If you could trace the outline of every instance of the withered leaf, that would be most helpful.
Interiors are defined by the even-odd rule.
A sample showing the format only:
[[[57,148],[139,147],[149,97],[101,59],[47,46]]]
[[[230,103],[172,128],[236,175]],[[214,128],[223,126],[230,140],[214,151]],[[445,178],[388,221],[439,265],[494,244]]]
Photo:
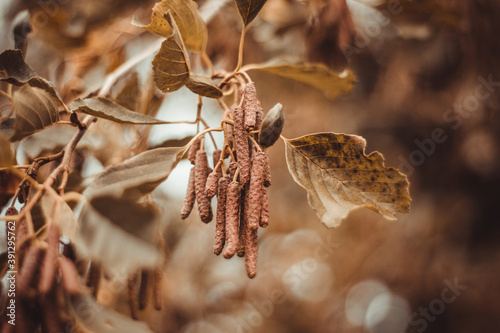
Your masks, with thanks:
[[[153,73],[155,85],[164,92],[172,92],[184,86],[190,75],[189,60],[186,50],[176,24],[169,11],[165,16],[174,29],[172,35],[163,42],[159,51],[153,60]]]
[[[96,196],[111,195],[118,197],[122,196],[136,199],[152,191],[162,182],[166,179],[182,157],[183,147],[171,147],[167,148],[160,148],[149,150],[123,162],[112,166],[103,171],[92,183],[85,191],[84,195],[89,198]]]
[[[154,244],[156,225],[158,214],[153,205],[144,205],[137,203],[133,200],[105,195],[94,197],[90,200],[90,205],[86,205],[80,214],[78,235],[76,244],[81,256],[99,261],[114,278],[121,279],[126,278],[131,271],[140,268],[153,267],[161,262],[161,254]]]
[[[279,138],[281,134],[284,124],[284,114],[282,105],[278,102],[266,115],[263,121],[260,132],[259,137],[259,143],[262,148],[267,148],[273,145]]]
[[[74,326],[72,332],[114,333],[153,333],[146,323],[134,320],[97,303],[90,295],[75,295],[70,298],[71,302],[72,314],[74,317]]]
[[[67,203],[62,200],[56,201],[52,195],[46,193],[42,196],[41,203],[41,208],[46,221],[48,217],[57,217],[57,213],[55,212],[59,209],[55,206],[59,204],[60,214],[60,220],[59,222],[61,235],[66,236],[72,242],[74,242],[76,234],[78,227],[78,223],[74,214],[72,210]]]
[[[236,5],[238,9],[240,15],[245,26],[246,26],[252,22],[265,4],[267,0],[235,0]]]
[[[8,167],[14,164],[14,157],[12,152],[10,143],[6,137],[1,133],[0,134],[0,167]]]
[[[142,26],[134,21],[132,23],[160,36],[167,38],[171,36],[173,31],[172,26],[165,17],[169,11],[177,24],[180,34],[187,49],[195,52],[203,53],[206,47],[208,34],[206,25],[201,16],[198,9],[198,5],[193,0],[164,0],[154,5],[150,24],[146,26]]]
[[[297,138],[284,140],[286,148],[286,158],[290,173],[298,184],[305,188],[308,193],[309,204],[316,212],[323,223],[328,227],[337,227],[350,211],[359,207],[367,207],[390,219],[395,219],[396,212],[408,213],[410,203],[408,179],[396,169],[384,167],[384,157],[377,151],[365,156],[366,141],[360,136],[330,133],[318,133]]]
[[[19,140],[43,129],[59,121],[59,115],[57,101],[48,93],[45,90],[27,85],[24,85],[13,94],[15,115],[14,133],[10,140],[15,141]]]
[[[46,91],[54,98],[58,100],[62,104],[64,104],[61,97],[53,83],[37,75],[37,73],[24,61],[22,53],[20,50],[5,50],[0,56],[0,81],[4,81],[19,86],[27,84],[33,87],[37,87]]]
[[[206,97],[213,98],[217,99],[223,96],[222,92],[214,81],[210,78],[206,76],[200,75],[191,75],[186,82],[186,86],[193,92],[199,95]]]
[[[93,97],[95,98],[78,99],[73,102],[70,107],[72,111],[85,113],[94,116],[123,124],[136,124],[140,125],[151,124],[165,124],[166,122],[157,119],[153,117],[129,110],[105,97]]]
[[[119,79],[115,85],[112,89],[114,92],[116,88],[116,92],[113,96],[116,103],[130,110],[136,110],[138,105],[141,94],[139,83],[138,73],[135,71],[129,75],[126,75]]]
[[[276,59],[260,64],[248,64],[241,69],[246,71],[253,70],[259,70],[268,72],[303,83],[307,84],[324,92],[327,97],[331,99],[349,92],[353,87],[355,80],[354,74],[351,71],[347,70],[339,74],[332,71],[322,64],[318,63],[306,63],[294,60],[290,61],[283,59]]]

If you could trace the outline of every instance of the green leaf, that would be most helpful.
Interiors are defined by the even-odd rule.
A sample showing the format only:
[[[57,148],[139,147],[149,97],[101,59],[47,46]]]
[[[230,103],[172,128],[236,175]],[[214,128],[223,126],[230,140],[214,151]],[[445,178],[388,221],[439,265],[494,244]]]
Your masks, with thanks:
[[[238,9],[240,15],[245,26],[251,23],[263,7],[267,0],[235,0],[236,5]]]
[[[76,243],[80,256],[100,262],[108,273],[116,279],[122,280],[127,277],[129,273],[139,268],[151,268],[159,265],[163,257],[155,244],[155,235],[157,224],[158,213],[153,205],[140,204],[130,199],[106,195],[90,198],[90,205],[85,206],[80,214],[78,235]]]
[[[267,148],[273,145],[279,138],[281,134],[282,130],[284,126],[284,114],[282,105],[278,102],[266,115],[262,123],[259,135],[259,143],[262,148]]]
[[[339,74],[332,71],[322,64],[316,63],[306,63],[298,61],[290,61],[283,59],[274,59],[268,62],[260,64],[250,64],[242,68],[241,71],[258,70],[265,71],[309,85],[324,92],[327,97],[331,99],[349,92],[353,87],[355,80],[354,74],[350,71],[345,71]]]
[[[133,24],[141,27],[151,32],[166,38],[170,37],[173,31],[172,26],[164,16],[170,12],[178,26],[179,32],[187,49],[201,53],[205,52],[207,42],[208,34],[206,25],[201,16],[198,9],[198,5],[193,0],[164,0],[155,4],[151,18],[151,23],[146,26],[142,26],[133,20]]]
[[[172,92],[184,86],[190,75],[189,60],[186,50],[176,24],[169,11],[165,16],[174,29],[172,35],[163,42],[159,51],[153,60],[153,73],[155,85],[164,92]]]
[[[60,230],[61,234],[67,237],[72,242],[74,242],[78,228],[78,223],[74,214],[72,210],[65,201],[61,199],[56,201],[52,195],[46,193],[42,196],[41,203],[41,208],[46,221],[48,217],[52,216],[52,217],[56,216],[56,210],[59,209],[60,211]],[[59,208],[55,207],[59,204]]]
[[[85,113],[94,116],[123,124],[135,124],[139,125],[154,124],[164,124],[169,122],[162,121],[150,116],[129,110],[107,98],[101,97],[93,97],[95,98],[79,99],[75,100],[70,107],[72,111]]]
[[[389,219],[394,219],[397,212],[405,213],[409,212],[410,199],[409,192],[409,183],[406,177],[396,169],[384,167],[384,157],[378,151],[365,156],[366,141],[360,136],[330,133],[317,133],[293,139],[285,139],[286,153],[286,158],[289,170],[295,181],[307,190],[309,203],[323,223],[328,227],[337,227],[350,211],[359,207],[366,207],[375,211]]]
[[[97,303],[91,296],[85,295],[75,295],[70,298],[72,311],[72,315],[74,318],[74,326],[71,332],[115,333],[153,333],[146,323],[134,320],[124,315],[118,313],[108,308]]]
[[[182,157],[184,147],[170,147],[168,148],[160,148],[149,150],[123,162],[112,166],[103,171],[91,184],[85,191],[84,194],[88,199],[96,196],[109,195],[137,199],[146,194],[149,193],[168,177],[170,173],[175,167]]]
[[[15,141],[19,140],[43,129],[59,121],[59,115],[57,101],[45,90],[27,85],[24,85],[13,94],[15,115],[14,133],[10,140]]]
[[[216,83],[210,78],[206,76],[200,75],[191,75],[187,81],[186,86],[193,92],[199,95],[206,97],[213,98],[217,99],[222,97],[223,95],[222,91],[221,91]]]
[[[14,156],[12,152],[10,143],[6,137],[1,133],[0,134],[0,167],[8,167],[13,165],[14,163]]]

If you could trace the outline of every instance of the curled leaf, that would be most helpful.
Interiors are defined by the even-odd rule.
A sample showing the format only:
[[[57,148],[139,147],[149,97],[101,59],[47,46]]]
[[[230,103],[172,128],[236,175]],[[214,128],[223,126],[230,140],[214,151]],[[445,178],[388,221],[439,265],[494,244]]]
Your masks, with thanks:
[[[332,99],[340,95],[348,93],[353,87],[355,80],[354,74],[347,70],[341,73],[337,73],[332,71],[322,64],[316,63],[305,63],[300,61],[281,59],[273,59],[268,62],[260,64],[251,64],[243,67],[241,71],[259,70],[268,72],[309,85],[325,93],[328,98]]]
[[[165,124],[166,122],[157,119],[153,117],[129,110],[122,106],[104,97],[93,97],[95,98],[78,99],[73,102],[70,107],[72,111],[81,112],[123,124],[137,124],[141,125],[150,124]]]
[[[146,26],[142,26],[134,21],[132,23],[160,36],[168,38],[172,35],[173,30],[171,25],[164,16],[170,12],[177,24],[180,34],[187,49],[195,52],[203,53],[206,47],[208,34],[206,25],[201,16],[198,9],[198,5],[193,0],[163,0],[154,5],[150,24]]]
[[[209,77],[201,75],[191,75],[187,81],[186,86],[193,92],[199,95],[206,97],[213,98],[218,99],[216,98],[221,98],[223,94],[215,82],[212,81]]]
[[[188,55],[176,24],[169,11],[165,16],[174,29],[172,35],[163,42],[159,51],[152,62],[153,66],[154,82],[157,87],[164,92],[172,92],[184,86],[190,75]]]
[[[375,211],[389,219],[394,219],[397,212],[405,213],[409,212],[410,198],[408,189],[409,185],[407,178],[396,169],[384,167],[384,157],[378,151],[365,156],[366,141],[360,136],[330,133],[318,133],[297,138],[284,140],[286,148],[286,158],[289,170],[296,182],[307,190],[309,203],[316,212],[323,223],[328,227],[337,227],[350,211],[359,207],[366,207]]]
[[[240,15],[245,26],[246,26],[252,22],[265,4],[267,0],[235,0],[236,5],[238,9]]]
[[[279,138],[281,134],[284,124],[284,114],[282,105],[278,102],[266,115],[263,121],[260,132],[259,137],[259,143],[262,148],[267,148],[273,145]]]

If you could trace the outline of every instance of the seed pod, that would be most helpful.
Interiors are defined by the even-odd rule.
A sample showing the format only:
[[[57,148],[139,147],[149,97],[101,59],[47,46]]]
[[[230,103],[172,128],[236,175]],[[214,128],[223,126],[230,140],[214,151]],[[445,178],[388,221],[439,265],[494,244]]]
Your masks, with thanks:
[[[281,134],[284,124],[284,114],[282,106],[280,103],[277,103],[267,114],[264,119],[261,128],[259,138],[259,143],[262,148],[267,148],[273,145],[277,141]]]
[[[149,287],[149,271],[145,269],[144,268],[141,272],[141,279],[139,291],[139,310],[143,310],[146,308],[149,294],[148,292],[149,290],[148,285]]]
[[[238,167],[238,166],[237,162],[231,162],[228,167],[227,172],[231,178],[231,179],[235,177],[234,176]]]
[[[35,287],[35,282],[38,276],[39,271],[46,251],[46,249],[36,245],[31,245],[33,246],[29,247],[25,255],[24,263],[18,274],[17,279],[17,283],[16,288],[18,292],[17,294],[20,299],[27,299],[31,298],[34,294],[33,290]]]
[[[138,276],[139,276],[138,272],[136,272],[129,275],[127,283],[128,291],[128,302],[131,315],[132,319],[137,320],[138,318],[137,314],[138,306],[138,299],[137,290]]]
[[[213,252],[218,256],[222,251],[225,243],[226,213],[227,190],[228,186],[231,181],[230,177],[226,175],[226,176],[219,179],[217,198],[216,226],[215,240]]]
[[[239,177],[241,185],[245,185],[250,179],[250,155],[248,139],[248,132],[244,128],[244,113],[243,109],[239,107],[235,107],[234,112],[234,122],[235,126],[234,131],[236,146],[236,150],[237,160],[240,171]]]
[[[190,172],[190,176],[189,177],[187,190],[183,206],[181,213],[181,217],[182,219],[186,219],[190,214],[194,206],[195,200],[196,200],[195,187],[195,168],[193,167]]]
[[[39,290],[41,294],[47,294],[52,288],[56,280],[56,273],[58,266],[59,240],[60,234],[59,229],[59,225],[56,221],[49,224],[46,241],[48,246],[46,252],[41,270],[41,274],[39,284]]]
[[[229,185],[227,190],[226,205],[226,239],[227,245],[223,252],[223,256],[227,259],[233,257],[236,252],[238,245],[238,224],[239,214],[240,196],[240,192],[239,183],[236,181],[232,181]]]
[[[196,201],[197,201],[200,218],[204,223],[208,223],[212,220],[211,207],[209,198],[207,198],[206,194],[205,189],[208,173],[208,165],[207,156],[205,151],[200,150],[196,153],[195,170],[195,185]]]
[[[259,223],[260,227],[264,228],[268,226],[269,222],[269,200],[267,190],[265,187],[262,187],[262,203],[260,221]]]
[[[90,287],[90,292],[93,297],[96,298],[98,292],[101,276],[101,265],[95,262],[91,262],[89,267],[87,276],[86,285],[88,287]]]
[[[162,294],[163,288],[162,284],[163,278],[163,268],[159,267],[155,269],[154,274],[154,283],[153,287],[154,299],[154,308],[158,311],[162,309]]]
[[[245,249],[246,255],[245,260],[245,264],[248,278],[255,278],[257,271],[257,249],[258,231],[247,228],[246,244]]]
[[[271,171],[268,154],[267,151],[263,151],[264,157],[264,162],[263,160],[264,168],[264,186],[267,187],[271,186]]]
[[[201,138],[197,138],[193,143],[190,148],[188,154],[188,158],[192,165],[193,164],[194,166],[197,151],[200,149],[201,145]]]
[[[244,126],[245,130],[249,131],[254,129],[256,125],[256,121],[258,105],[256,90],[254,82],[251,82],[246,85],[243,93],[244,99],[244,105],[243,103],[245,117],[244,122]]]
[[[210,173],[207,179],[206,184],[205,190],[206,194],[207,197],[210,198],[214,197],[217,192],[217,190],[218,182],[222,174],[215,170]]]
[[[80,294],[81,290],[77,271],[73,261],[63,256],[60,260],[59,265],[60,270],[61,274],[61,280],[63,288],[66,294],[70,296],[76,295]]]
[[[262,190],[264,178],[264,166],[265,154],[261,151],[257,152],[253,161],[251,173],[251,177],[249,191],[248,204],[246,208],[248,211],[248,220],[247,222],[250,229],[254,230],[258,229],[261,212],[262,198]]]
[[[240,213],[239,234],[239,242],[237,252],[238,257],[245,257],[245,250],[247,233],[248,223],[248,213],[249,185],[247,184],[242,190],[240,195],[241,199]]]

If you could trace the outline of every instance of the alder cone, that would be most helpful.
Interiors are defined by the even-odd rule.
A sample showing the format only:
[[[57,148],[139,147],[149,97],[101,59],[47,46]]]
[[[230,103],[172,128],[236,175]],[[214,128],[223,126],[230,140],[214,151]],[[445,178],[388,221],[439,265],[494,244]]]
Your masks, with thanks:
[[[240,201],[240,189],[238,181],[232,181],[228,187],[226,201],[226,242],[227,244],[224,250],[223,255],[226,259],[233,257],[236,252],[238,245],[238,237],[239,239],[238,230],[239,211]]]
[[[273,145],[279,138],[281,134],[284,124],[284,114],[282,106],[280,103],[277,103],[267,114],[264,119],[262,125],[260,132],[259,139],[259,143],[262,148],[267,148]]]

